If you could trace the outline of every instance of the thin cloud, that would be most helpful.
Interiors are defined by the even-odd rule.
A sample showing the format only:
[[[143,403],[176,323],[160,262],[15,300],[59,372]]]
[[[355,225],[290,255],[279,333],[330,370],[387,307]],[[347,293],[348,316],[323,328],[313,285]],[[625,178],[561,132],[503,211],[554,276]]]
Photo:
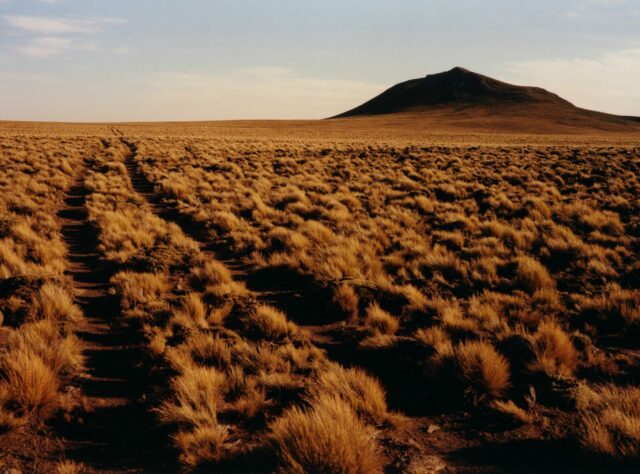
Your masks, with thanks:
[[[637,85],[640,74],[640,47],[605,53],[593,58],[558,58],[516,62],[506,66],[501,77],[508,81],[523,84],[541,86],[556,93],[580,107],[626,115],[640,115],[640,90]]]
[[[124,55],[131,53],[131,49],[126,47],[112,48],[103,48],[92,42],[78,41],[67,37],[53,36],[34,37],[29,43],[17,47],[16,50],[25,56],[32,58],[47,58],[55,56],[71,51],[78,51],[99,52]]]
[[[98,33],[104,30],[106,26],[122,24],[126,23],[125,19],[107,17],[83,19],[57,18],[51,17],[11,15],[3,15],[3,19],[12,27],[28,32],[40,34],[91,34]]]
[[[20,46],[16,49],[26,56],[34,58],[43,58],[57,55],[62,53],[69,49],[72,44],[72,40],[68,38],[58,37],[36,37],[28,45]]]
[[[126,20],[118,18],[106,17],[84,18],[62,18],[31,16],[3,15],[3,19],[11,26],[24,32],[28,39],[24,39],[22,43],[15,47],[15,51],[29,58],[47,58],[59,55],[69,51],[92,51],[125,54],[130,51],[126,48],[109,49],[100,47],[93,42],[78,39],[104,31],[108,26],[125,24]]]

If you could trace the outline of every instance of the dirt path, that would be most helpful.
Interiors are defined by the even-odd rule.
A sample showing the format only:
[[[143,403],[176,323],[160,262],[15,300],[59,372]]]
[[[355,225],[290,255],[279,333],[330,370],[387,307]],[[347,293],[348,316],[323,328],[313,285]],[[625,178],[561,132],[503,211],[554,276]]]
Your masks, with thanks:
[[[61,220],[63,236],[69,249],[68,259],[69,263],[68,273],[72,278],[76,293],[76,301],[84,311],[86,321],[76,334],[84,342],[87,361],[87,375],[78,383],[86,398],[85,407],[69,425],[62,428],[66,446],[66,458],[82,464],[88,472],[159,472],[168,470],[163,464],[168,442],[160,443],[162,438],[155,428],[156,423],[141,403],[146,384],[144,372],[135,366],[140,350],[137,339],[127,328],[118,324],[118,303],[108,292],[109,273],[103,266],[98,248],[98,232],[88,223],[85,202],[87,192],[83,184],[84,172],[67,194],[64,208],[57,214]]]
[[[129,148],[129,152],[124,161],[134,190],[145,199],[150,206],[153,213],[164,220],[178,225],[184,234],[188,236],[197,243],[202,252],[214,254],[217,260],[225,264],[236,280],[246,281],[250,268],[244,263],[233,257],[226,242],[211,242],[203,229],[190,222],[188,218],[180,214],[178,210],[166,205],[160,194],[156,192],[153,185],[146,177],[139,167],[136,160],[137,154],[137,146],[133,143],[123,138],[122,142]]]

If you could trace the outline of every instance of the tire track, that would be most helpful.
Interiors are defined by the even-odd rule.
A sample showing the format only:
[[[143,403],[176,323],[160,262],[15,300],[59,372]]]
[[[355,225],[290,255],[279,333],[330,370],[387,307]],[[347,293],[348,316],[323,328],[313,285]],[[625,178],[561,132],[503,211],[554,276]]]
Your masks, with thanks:
[[[315,288],[312,282],[301,278],[297,275],[275,275],[268,273],[256,277],[253,267],[238,260],[226,241],[212,242],[204,227],[193,223],[176,209],[164,202],[161,194],[156,192],[153,185],[140,169],[136,159],[138,154],[137,145],[125,138],[121,138],[122,143],[129,148],[129,153],[125,159],[125,164],[134,190],[144,198],[158,217],[178,225],[184,234],[196,242],[202,252],[211,256],[229,269],[234,279],[245,283],[255,299],[260,303],[275,306],[289,316],[294,315],[304,315],[308,319],[302,322],[293,320],[303,326],[311,335],[315,345],[325,350],[331,359],[349,366],[353,361],[352,355],[355,350],[355,341],[352,336],[344,333],[342,321],[325,321],[326,313],[323,306],[332,299],[326,288]]]
[[[75,291],[75,300],[85,313],[85,320],[76,333],[83,343],[87,369],[86,375],[78,382],[84,396],[84,409],[67,425],[60,428],[65,441],[67,458],[83,465],[83,472],[159,472],[165,470],[162,453],[166,451],[166,440],[163,447],[155,422],[141,402],[146,387],[144,374],[133,362],[139,359],[141,349],[138,340],[126,327],[119,324],[119,303],[108,293],[110,273],[102,264],[97,230],[87,221],[86,197],[88,193],[84,185],[85,169],[68,192],[65,201],[65,206],[59,213],[63,237],[68,247],[68,274],[72,278]]]

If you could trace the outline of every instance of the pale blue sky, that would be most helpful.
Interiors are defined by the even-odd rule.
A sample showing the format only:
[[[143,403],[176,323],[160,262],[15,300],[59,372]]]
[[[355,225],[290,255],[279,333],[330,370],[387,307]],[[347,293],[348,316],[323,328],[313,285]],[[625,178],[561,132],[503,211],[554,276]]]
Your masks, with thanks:
[[[0,119],[100,121],[125,120],[186,120],[256,118],[321,118],[351,108],[397,82],[461,66],[514,83],[543,86],[584,107],[616,113],[640,115],[640,0],[276,0],[0,0]]]

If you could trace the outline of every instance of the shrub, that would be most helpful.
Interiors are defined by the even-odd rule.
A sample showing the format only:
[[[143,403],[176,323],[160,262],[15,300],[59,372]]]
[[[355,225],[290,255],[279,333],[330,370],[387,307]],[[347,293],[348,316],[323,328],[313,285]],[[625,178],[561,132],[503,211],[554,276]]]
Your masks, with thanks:
[[[33,320],[45,319],[57,323],[67,323],[76,324],[82,319],[82,312],[80,308],[74,304],[66,289],[52,283],[45,283],[40,289],[36,295],[31,311]]]
[[[11,332],[8,339],[8,358],[13,353],[29,353],[36,356],[58,376],[74,376],[79,374],[84,366],[84,358],[80,341],[74,335],[62,336],[59,332],[58,327],[50,320],[43,320],[37,322],[24,324],[18,331]]]
[[[530,257],[522,256],[515,259],[516,266],[515,275],[516,283],[529,292],[533,292],[548,288],[552,288],[555,286],[555,282],[546,269],[541,263]]]
[[[358,415],[364,416],[370,419],[378,421],[385,419],[387,415],[387,408],[385,391],[377,380],[369,375],[363,370],[359,368],[344,368],[336,364],[332,365],[320,373],[317,380],[309,387],[310,395],[315,398],[325,395],[331,395],[338,396],[352,407]]]
[[[258,337],[276,340],[281,340],[294,334],[297,332],[297,325],[288,321],[285,314],[272,306],[264,305],[260,305],[255,308],[252,314],[248,315],[244,320],[245,326],[248,331]]]
[[[556,374],[569,377],[572,376],[577,364],[577,353],[568,335],[554,322],[543,322],[537,329],[536,333],[533,338],[533,348],[535,353],[536,359],[531,368],[535,370],[541,370],[548,374]]]
[[[636,387],[623,388],[612,385],[598,386],[592,389],[585,386],[580,387],[576,397],[581,420],[578,436],[580,442],[584,449],[595,454],[616,460],[637,462],[640,458],[640,388]]]
[[[380,308],[379,304],[375,303],[368,307],[365,322],[366,326],[375,333],[379,333],[389,335],[395,334],[399,328],[399,323],[397,319],[387,312]]]
[[[270,425],[270,441],[277,454],[280,472],[304,474],[311,472],[357,474],[367,474],[382,471],[382,465],[371,432],[356,415],[349,405],[339,398],[326,395],[313,400],[311,407],[304,409],[294,407],[284,412],[282,416]]]
[[[2,378],[0,384],[4,386],[3,392],[9,395],[9,399],[18,406],[22,415],[40,422],[44,421],[52,415],[59,406],[59,382],[54,372],[43,362],[41,358],[29,351],[16,350],[6,355],[0,363],[0,368],[2,372]]]
[[[171,381],[173,399],[164,402],[158,410],[159,417],[162,422],[179,424],[193,427],[203,425],[212,426],[217,423],[217,407],[222,398],[225,384],[225,375],[213,368],[203,367],[188,367],[184,372]]]
[[[483,341],[472,341],[459,344],[455,349],[455,358],[464,380],[467,394],[471,396],[475,404],[488,397],[493,398],[498,398],[504,395],[510,384],[510,374],[509,365],[506,359],[496,351],[492,345]]]
[[[357,320],[359,312],[359,299],[357,294],[351,285],[344,285],[344,284],[335,288],[333,296],[333,302],[341,309],[348,320]]]

